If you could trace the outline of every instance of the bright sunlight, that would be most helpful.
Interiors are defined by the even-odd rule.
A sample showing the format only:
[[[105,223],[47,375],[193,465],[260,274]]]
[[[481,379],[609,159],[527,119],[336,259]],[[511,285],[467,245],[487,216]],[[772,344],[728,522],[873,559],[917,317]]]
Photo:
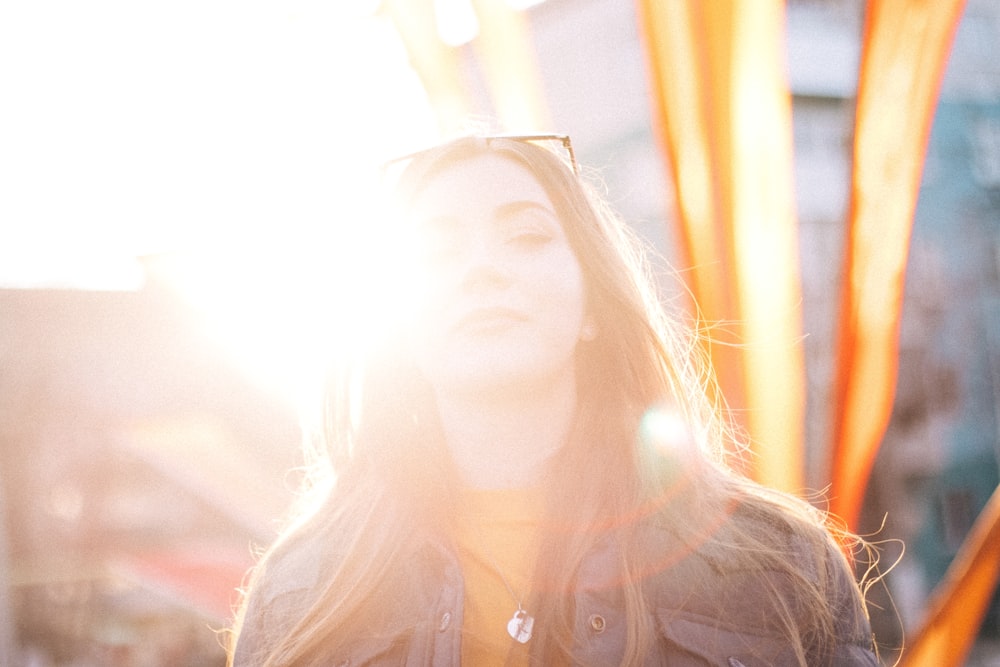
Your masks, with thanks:
[[[320,353],[335,343],[344,300],[363,300],[366,287],[355,278],[371,259],[356,251],[369,229],[363,177],[387,158],[435,141],[437,123],[392,26],[374,11],[377,2],[306,0],[283,3],[247,3],[234,0],[183,0],[162,4],[99,0],[88,2],[7,3],[0,11],[0,88],[20,103],[5,106],[0,139],[4,242],[0,247],[0,286],[137,290],[145,276],[176,290],[199,310],[214,337],[259,382],[295,402]],[[378,273],[385,282],[396,281],[390,261]]]

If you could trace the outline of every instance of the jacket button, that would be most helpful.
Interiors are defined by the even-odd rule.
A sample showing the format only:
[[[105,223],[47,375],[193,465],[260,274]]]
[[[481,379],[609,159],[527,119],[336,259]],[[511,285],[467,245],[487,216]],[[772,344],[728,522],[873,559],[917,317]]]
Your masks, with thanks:
[[[605,630],[606,626],[606,620],[602,615],[594,614],[589,617],[589,623],[592,630],[596,633],[601,633]]]
[[[439,622],[438,629],[439,632],[443,632],[449,627],[451,620],[452,616],[450,612],[445,612],[441,617]]]

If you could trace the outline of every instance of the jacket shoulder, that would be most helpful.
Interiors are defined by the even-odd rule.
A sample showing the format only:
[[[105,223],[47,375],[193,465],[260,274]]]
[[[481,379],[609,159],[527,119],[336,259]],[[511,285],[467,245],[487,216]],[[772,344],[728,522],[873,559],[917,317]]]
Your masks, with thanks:
[[[239,667],[260,664],[268,650],[293,629],[294,624],[311,605],[320,582],[325,562],[328,556],[319,540],[314,538],[292,540],[276,547],[254,568],[250,587],[242,604],[239,627],[233,654],[233,665]]]
[[[808,664],[877,665],[866,610],[852,570],[840,546],[822,526],[801,520],[777,507],[739,506],[699,543],[681,542],[663,525],[652,525],[644,541],[654,549],[651,572],[646,585],[659,633],[668,643],[685,652],[704,650],[726,654],[721,660],[747,655],[742,664],[798,664],[788,638],[797,633],[810,653]],[[830,642],[810,648],[810,638],[825,617],[830,625]]]

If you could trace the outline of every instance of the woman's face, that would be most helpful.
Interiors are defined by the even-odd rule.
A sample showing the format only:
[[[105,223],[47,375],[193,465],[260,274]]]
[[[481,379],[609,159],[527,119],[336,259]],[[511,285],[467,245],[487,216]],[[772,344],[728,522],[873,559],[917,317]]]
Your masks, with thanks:
[[[572,250],[549,197],[528,170],[512,160],[491,153],[464,159],[434,174],[415,198],[412,209],[417,241],[416,249],[426,280],[418,300],[412,333],[413,351],[418,367],[438,392],[477,392],[537,387],[538,383],[575,381],[575,350],[587,319],[585,287],[580,265]]]

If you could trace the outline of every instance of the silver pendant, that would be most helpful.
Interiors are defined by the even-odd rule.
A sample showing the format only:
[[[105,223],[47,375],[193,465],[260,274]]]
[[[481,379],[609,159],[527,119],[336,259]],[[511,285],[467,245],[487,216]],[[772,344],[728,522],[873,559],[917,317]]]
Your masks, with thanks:
[[[531,639],[534,621],[533,617],[523,610],[519,608],[514,614],[508,623],[507,628],[508,632],[513,639],[522,644],[527,642]]]

